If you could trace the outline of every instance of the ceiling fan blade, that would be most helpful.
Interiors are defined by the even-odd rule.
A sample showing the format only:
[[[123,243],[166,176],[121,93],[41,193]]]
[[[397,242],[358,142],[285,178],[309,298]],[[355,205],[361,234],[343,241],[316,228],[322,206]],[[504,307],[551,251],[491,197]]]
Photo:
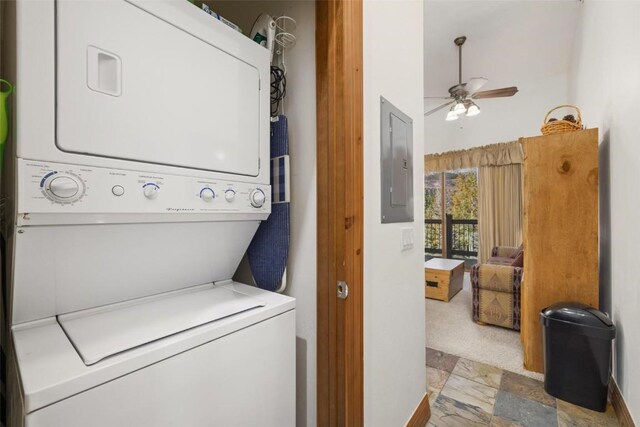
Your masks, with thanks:
[[[447,107],[455,102],[456,101],[452,101],[441,105],[440,106],[426,112],[423,114],[426,116],[430,115],[438,111]]]
[[[473,94],[475,93],[488,82],[488,79],[480,77],[481,78],[473,78],[468,81],[465,85],[465,89],[469,94]]]
[[[425,96],[424,99],[436,99],[447,100],[454,99],[450,96]]]
[[[518,87],[508,87],[504,88],[489,90],[478,92],[473,95],[472,98],[477,99],[495,98],[504,97],[509,97],[515,95],[518,91]]]

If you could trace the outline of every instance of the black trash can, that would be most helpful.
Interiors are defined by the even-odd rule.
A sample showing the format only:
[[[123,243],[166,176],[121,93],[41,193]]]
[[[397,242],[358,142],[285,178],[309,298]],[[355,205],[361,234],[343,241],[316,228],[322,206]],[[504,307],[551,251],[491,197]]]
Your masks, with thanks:
[[[545,375],[544,388],[547,393],[562,400],[596,411],[604,412],[606,408],[608,387],[611,368],[611,353],[612,341],[615,337],[615,327],[607,314],[586,305],[577,303],[559,303],[542,310],[540,314],[540,319],[543,326],[544,357]]]

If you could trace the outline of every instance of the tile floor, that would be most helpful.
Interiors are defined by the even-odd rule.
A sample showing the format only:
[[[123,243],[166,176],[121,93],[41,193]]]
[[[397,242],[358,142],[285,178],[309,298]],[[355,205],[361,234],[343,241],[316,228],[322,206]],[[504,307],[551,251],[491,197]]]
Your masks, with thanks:
[[[491,366],[432,349],[426,348],[428,393],[431,406],[431,418],[428,426],[487,426],[496,427],[519,426],[545,427],[549,426],[568,427],[589,426],[598,427],[619,426],[613,409],[610,404],[605,413],[591,411],[554,398],[545,392],[542,382]]]

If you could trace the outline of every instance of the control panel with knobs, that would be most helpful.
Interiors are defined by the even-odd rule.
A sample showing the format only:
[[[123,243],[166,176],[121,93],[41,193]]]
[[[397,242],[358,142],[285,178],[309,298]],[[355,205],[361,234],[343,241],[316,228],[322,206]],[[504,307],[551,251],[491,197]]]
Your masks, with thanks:
[[[199,220],[189,214],[201,214],[214,219],[218,216],[228,219],[237,214],[249,214],[253,215],[242,219],[265,219],[271,211],[271,187],[266,184],[187,176],[143,172],[18,159],[18,180],[23,190],[17,202],[19,213],[29,213],[28,220],[33,222],[33,214],[83,213],[100,214],[98,221],[104,221],[104,215],[112,213],[183,215],[186,221]],[[61,216],[61,221],[85,221]]]
[[[215,194],[214,190],[209,187],[204,187],[200,192],[200,196],[202,200],[206,202],[210,202],[214,200],[215,196]]]
[[[262,207],[265,202],[266,198],[265,194],[261,189],[257,188],[250,193],[250,201],[252,206],[256,208],[258,208]]]
[[[157,198],[159,191],[159,186],[154,183],[150,182],[143,185],[143,193],[146,198],[151,200]]]
[[[235,198],[236,194],[236,192],[232,189],[227,189],[225,192],[225,200],[228,202],[233,202]]]
[[[40,186],[43,192],[47,198],[55,202],[62,203],[72,203],[81,199],[85,191],[85,186],[83,180],[75,174],[67,173],[61,173],[57,171],[52,171],[47,174],[41,179]]]

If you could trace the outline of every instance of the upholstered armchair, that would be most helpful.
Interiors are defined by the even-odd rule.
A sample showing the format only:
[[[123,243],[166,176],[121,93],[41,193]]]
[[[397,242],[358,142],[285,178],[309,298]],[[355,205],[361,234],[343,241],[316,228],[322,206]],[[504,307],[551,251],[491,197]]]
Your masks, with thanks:
[[[473,320],[480,324],[490,324],[520,331],[521,303],[522,268],[508,265],[488,264],[477,264],[472,267],[471,277],[473,300]]]

